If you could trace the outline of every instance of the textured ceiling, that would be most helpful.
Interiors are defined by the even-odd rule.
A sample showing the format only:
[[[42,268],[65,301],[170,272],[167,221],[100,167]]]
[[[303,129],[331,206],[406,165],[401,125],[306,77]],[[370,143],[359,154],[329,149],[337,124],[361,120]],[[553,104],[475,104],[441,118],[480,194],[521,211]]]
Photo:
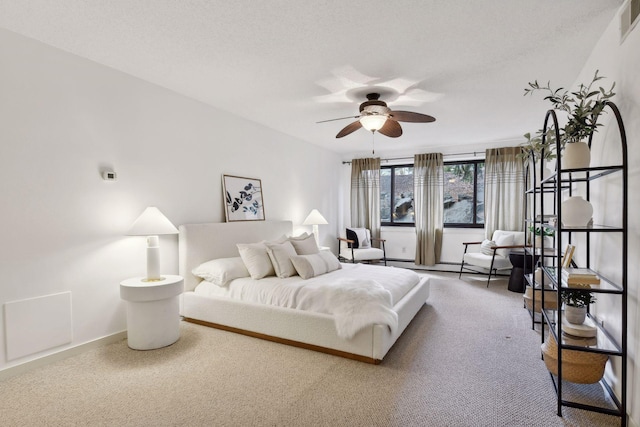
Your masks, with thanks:
[[[334,136],[349,120],[317,124],[321,120],[356,115],[366,92],[379,91],[392,109],[416,111],[435,116],[438,121],[427,124],[403,123],[404,135],[396,139],[375,135],[376,154],[406,154],[417,151],[457,152],[521,143],[523,133],[540,128],[546,106],[542,100],[521,96],[528,81],[536,79],[566,86],[572,85],[597,40],[615,15],[623,0],[505,0],[323,1],[113,0],[107,1],[55,0],[0,0],[0,26],[164,87],[309,142],[348,155],[370,154],[373,136],[362,129],[340,140]]]

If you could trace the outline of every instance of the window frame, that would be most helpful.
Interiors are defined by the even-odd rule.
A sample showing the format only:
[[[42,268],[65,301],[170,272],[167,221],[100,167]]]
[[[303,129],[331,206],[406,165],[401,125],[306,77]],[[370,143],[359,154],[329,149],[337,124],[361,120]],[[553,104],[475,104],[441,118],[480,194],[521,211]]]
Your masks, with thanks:
[[[473,223],[443,223],[444,228],[484,228],[486,224],[482,223],[477,223],[477,213],[478,183],[478,169],[477,164],[485,164],[485,159],[475,159],[471,160],[464,160],[444,162],[444,166],[447,166],[459,164],[474,164],[473,191]]]
[[[478,169],[477,164],[485,164],[485,159],[475,159],[471,160],[466,160],[450,161],[444,162],[444,166],[460,164],[474,164],[474,173],[473,182],[474,186],[473,191],[473,210],[473,223],[443,223],[444,228],[484,228],[485,224],[483,223],[477,223],[477,208],[478,186],[477,177],[478,179]],[[400,164],[396,165],[389,165],[381,166],[380,169],[388,169],[391,171],[390,176],[391,180],[390,187],[391,196],[390,205],[393,206],[395,197],[395,168],[404,168],[409,167],[414,168],[415,164]],[[391,215],[391,221],[383,221],[381,217],[381,226],[390,227],[415,227],[415,222],[394,222],[392,214]],[[443,201],[443,208],[444,206],[444,199]]]
[[[395,168],[405,168],[409,167],[413,169],[415,164],[405,164],[389,165],[381,166],[380,169],[391,169],[391,184],[390,182],[391,195],[390,206],[394,206],[395,194],[394,190],[395,186]],[[415,222],[394,222],[393,219],[393,208],[390,214],[391,222],[384,222],[381,217],[381,226],[402,227],[415,227]]]

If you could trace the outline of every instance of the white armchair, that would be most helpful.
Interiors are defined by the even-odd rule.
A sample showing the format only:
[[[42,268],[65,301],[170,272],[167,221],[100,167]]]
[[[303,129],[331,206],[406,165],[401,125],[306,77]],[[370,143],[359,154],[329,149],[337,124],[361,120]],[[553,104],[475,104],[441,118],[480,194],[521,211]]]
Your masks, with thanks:
[[[371,238],[370,230],[362,228],[347,228],[347,238],[338,237],[339,243],[339,254],[338,258],[342,261],[363,262],[383,261],[386,267],[386,258],[385,239]],[[371,246],[374,241],[380,242],[382,249]]]
[[[481,242],[464,242],[464,251],[459,275],[459,279],[464,269],[474,272],[484,273],[485,272],[471,267],[476,267],[488,270],[487,288],[492,274],[497,274],[498,270],[512,269],[512,265],[509,259],[509,254],[513,248],[525,248],[525,233],[522,231],[512,231],[496,230],[493,235],[491,240],[485,240]],[[480,251],[469,252],[468,249],[472,245],[480,245]]]

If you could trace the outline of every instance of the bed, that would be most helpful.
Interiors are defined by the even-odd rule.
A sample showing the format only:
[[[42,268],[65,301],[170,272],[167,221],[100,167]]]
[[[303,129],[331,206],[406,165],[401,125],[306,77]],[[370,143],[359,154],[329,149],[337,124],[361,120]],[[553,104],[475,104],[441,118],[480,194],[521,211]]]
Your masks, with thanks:
[[[385,324],[372,324],[362,328],[349,339],[338,333],[335,315],[234,299],[227,296],[211,294],[195,288],[205,285],[200,278],[192,274],[193,269],[210,260],[239,256],[236,244],[274,240],[292,233],[292,221],[250,221],[245,222],[189,224],[179,226],[179,274],[184,277],[185,291],[181,297],[181,315],[187,321],[255,337],[375,364],[380,363],[389,350],[427,300],[429,293],[429,276],[419,276],[418,281],[391,307],[397,316],[397,327],[391,328]],[[405,270],[392,267],[368,266],[378,272],[400,273]],[[343,265],[345,274],[352,274],[352,266]]]

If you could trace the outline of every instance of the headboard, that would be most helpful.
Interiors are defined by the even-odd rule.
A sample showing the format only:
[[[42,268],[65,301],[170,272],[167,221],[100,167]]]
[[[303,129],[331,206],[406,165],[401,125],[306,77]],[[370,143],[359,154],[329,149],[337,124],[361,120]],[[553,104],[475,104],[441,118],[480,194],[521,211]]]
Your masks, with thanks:
[[[201,280],[190,272],[201,263],[214,259],[239,256],[236,243],[253,243],[265,240],[274,240],[284,235],[288,235],[292,233],[293,226],[291,221],[245,221],[241,222],[219,223],[187,224],[179,226],[179,273],[184,279],[185,291],[192,291]]]

